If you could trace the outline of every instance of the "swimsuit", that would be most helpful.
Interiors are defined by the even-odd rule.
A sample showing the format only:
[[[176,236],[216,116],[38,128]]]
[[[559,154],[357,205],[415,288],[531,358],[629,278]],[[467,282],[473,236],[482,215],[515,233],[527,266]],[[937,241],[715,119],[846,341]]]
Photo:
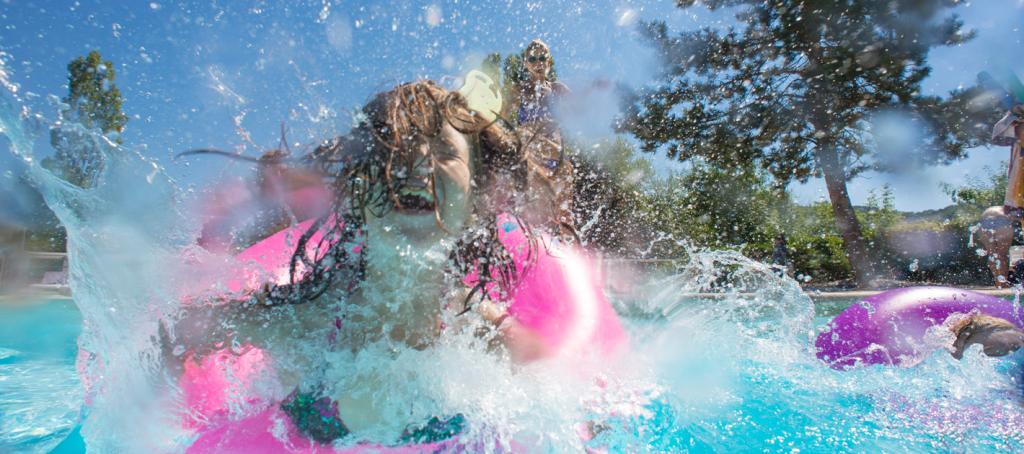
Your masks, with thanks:
[[[537,87],[534,96],[525,96],[518,110],[519,127],[517,130],[527,171],[524,207],[524,219],[533,225],[548,225],[554,227],[555,232],[560,232],[563,225],[572,225],[572,202],[573,170],[572,165],[566,157],[559,130],[552,113],[552,105],[558,94],[567,91],[564,85],[554,82]]]
[[[304,434],[321,444],[330,444],[349,435],[351,431],[346,427],[339,414],[336,402],[325,396],[317,398],[314,393],[302,393],[295,391],[282,402],[281,409],[290,417],[297,428]],[[464,430],[466,423],[464,415],[458,414],[443,420],[435,416],[421,426],[406,428],[396,442],[397,445],[434,443],[452,438]]]
[[[520,105],[517,117],[519,124],[523,124],[541,120],[550,121],[552,120],[551,110],[549,106],[551,97],[542,95],[540,100],[533,102],[525,102]]]

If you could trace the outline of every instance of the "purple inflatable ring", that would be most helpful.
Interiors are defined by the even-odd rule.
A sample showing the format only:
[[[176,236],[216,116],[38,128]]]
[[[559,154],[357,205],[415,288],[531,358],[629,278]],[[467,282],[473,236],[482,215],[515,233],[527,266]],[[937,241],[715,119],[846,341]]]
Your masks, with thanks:
[[[837,370],[872,364],[907,365],[930,353],[922,341],[928,328],[944,323],[950,315],[957,313],[969,313],[974,310],[991,316],[1003,318],[1010,321],[1019,327],[1024,327],[1024,312],[1011,301],[972,291],[946,287],[911,287],[886,291],[869,297],[849,307],[835,317],[818,337],[815,343],[818,358]]]

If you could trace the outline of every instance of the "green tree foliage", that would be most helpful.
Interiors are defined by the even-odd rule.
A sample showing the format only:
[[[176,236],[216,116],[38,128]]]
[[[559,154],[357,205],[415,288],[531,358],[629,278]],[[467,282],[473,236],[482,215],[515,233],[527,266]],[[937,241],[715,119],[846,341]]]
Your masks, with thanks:
[[[641,158],[629,142],[621,138],[589,147],[572,146],[576,171],[574,209],[579,229],[585,241],[619,257],[677,259],[684,256],[687,246],[718,248],[739,247],[755,258],[764,258],[770,253],[773,236],[779,232],[779,216],[789,202],[787,196],[771,186],[765,173],[751,166],[725,169],[703,162],[697,163],[686,171],[660,178],[656,176],[649,161]]]
[[[119,133],[123,131],[128,118],[122,111],[122,100],[120,92],[115,83],[116,74],[112,62],[103,60],[99,52],[94,50],[84,57],[78,57],[68,64],[69,79],[69,95],[63,99],[68,108],[62,113],[66,121],[79,121],[86,129],[97,129],[104,134],[114,134],[113,141],[121,143]],[[101,170],[102,159],[95,155],[94,147],[75,146],[60,129],[54,129],[51,133],[51,143],[55,149],[55,155],[43,162],[44,166],[54,171],[67,181],[81,187],[90,187]]]
[[[787,235],[792,263],[798,277],[804,280],[816,282],[844,281],[851,278],[851,265],[844,251],[841,235],[837,228],[833,211],[830,203],[822,201],[805,206],[787,204],[779,229]],[[888,233],[903,221],[902,215],[895,209],[893,190],[885,185],[880,191],[870,191],[865,206],[857,208],[856,213],[863,237],[874,260],[881,266],[887,269],[899,265],[893,260],[887,240]]]
[[[48,219],[43,223],[39,224],[27,233],[26,243],[25,246],[27,250],[49,252],[62,252],[66,251],[66,232],[62,225],[55,219]]]
[[[662,83],[635,98],[621,126],[639,138],[645,151],[663,151],[670,157],[685,160],[697,157],[723,167],[740,167],[752,162],[769,172],[780,185],[820,174],[826,180],[833,214],[847,254],[861,283],[866,285],[877,275],[846,188],[846,180],[867,169],[885,170],[881,162],[873,159],[869,140],[871,115],[885,110],[909,113],[930,127],[933,134],[924,134],[913,153],[922,162],[941,162],[962,156],[966,147],[980,143],[985,128],[977,128],[995,114],[994,106],[967,102],[976,98],[978,89],[955,93],[947,99],[922,94],[921,83],[931,71],[926,59],[930,48],[959,44],[971,38],[955,15],[947,15],[947,9],[956,3],[945,0],[782,1],[740,0],[707,0],[699,3],[709,9],[734,8],[738,24],[725,30],[706,28],[671,35],[663,22],[648,23],[645,29],[668,66]],[[697,0],[677,0],[683,9],[695,5]]]
[[[868,239],[869,248],[881,247],[880,242],[875,241],[886,231],[892,228],[901,221],[902,217],[895,208],[895,199],[893,190],[890,186],[886,185],[879,190],[873,190],[869,192],[864,209],[860,210],[858,214],[865,235]]]
[[[752,255],[760,255],[765,250],[770,251],[773,234],[778,224],[778,210],[787,199],[770,188],[763,173],[751,166],[723,168],[699,161],[693,161],[694,165],[689,171],[669,178],[663,184],[687,189],[678,193],[677,208],[679,215],[692,220],[685,225],[687,237],[698,244],[712,247],[741,246],[752,248]]]
[[[993,206],[1003,206],[1008,182],[1008,175],[1005,169],[1005,161],[1002,166],[998,166],[996,171],[986,167],[988,175],[985,177],[969,179],[968,184],[960,187],[954,187],[948,184],[943,184],[942,189],[953,201],[957,207],[957,215],[977,220],[983,210]]]
[[[481,65],[481,71],[490,77],[494,82],[502,82],[501,56],[500,53],[492,53],[487,55]]]
[[[104,61],[98,51],[93,50],[85,57],[79,57],[68,64],[69,78],[69,94],[64,100],[70,110],[77,114],[77,119],[88,128],[98,128],[104,133],[121,133],[128,119],[122,112],[122,101],[120,91],[115,85],[116,73],[112,62],[108,60]]]
[[[66,232],[55,214],[50,210],[42,196],[36,189],[34,185],[26,174],[22,174],[17,177],[18,182],[16,187],[27,188],[19,197],[23,198],[22,204],[27,208],[22,218],[27,228],[27,234],[25,240],[25,248],[31,251],[62,252],[66,250]]]
[[[688,247],[737,250],[755,259],[769,261],[775,236],[782,232],[787,236],[790,262],[798,279],[809,285],[848,283],[854,278],[830,202],[822,201],[805,205],[795,204],[765,171],[753,166],[723,168],[698,159],[686,170],[659,178],[630,142],[621,138],[592,145],[568,144],[576,169],[574,209],[581,236],[589,244],[616,258],[685,259]],[[887,186],[868,194],[866,205],[855,208],[862,234],[874,260],[899,279],[956,284],[984,284],[989,279],[985,265],[969,245],[970,228],[993,197],[1001,199],[1005,186],[1002,170],[983,180],[955,190],[959,211],[951,208],[916,214],[912,219],[896,210],[894,192]],[[962,217],[950,216],[955,212],[965,213]]]
[[[826,282],[847,280],[850,276],[850,265],[842,247],[842,241],[837,231],[834,215],[830,203],[822,201],[806,206],[792,206],[788,209],[785,232],[787,236],[790,260],[797,279],[804,282]]]

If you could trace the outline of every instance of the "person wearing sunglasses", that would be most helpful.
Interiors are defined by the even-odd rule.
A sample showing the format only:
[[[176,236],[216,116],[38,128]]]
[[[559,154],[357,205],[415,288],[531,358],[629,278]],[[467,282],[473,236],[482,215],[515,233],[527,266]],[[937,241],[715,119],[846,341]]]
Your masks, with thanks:
[[[554,79],[552,58],[548,45],[536,38],[528,44],[522,55],[523,72],[512,90],[513,99],[509,107],[515,110],[515,118],[518,124],[517,135],[521,144],[522,158],[526,165],[526,185],[521,206],[525,219],[532,224],[544,228],[557,236],[574,236],[575,230],[572,213],[573,166],[566,155],[553,111],[556,99],[569,93],[568,87]]]

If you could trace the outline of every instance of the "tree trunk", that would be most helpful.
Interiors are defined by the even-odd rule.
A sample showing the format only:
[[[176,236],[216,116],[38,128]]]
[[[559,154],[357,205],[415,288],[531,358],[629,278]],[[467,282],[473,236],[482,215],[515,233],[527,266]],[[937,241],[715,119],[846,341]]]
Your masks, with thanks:
[[[845,251],[849,260],[857,282],[860,287],[871,287],[873,282],[879,275],[874,261],[868,253],[857,218],[847,191],[845,168],[839,159],[835,146],[827,143],[820,143],[816,149],[816,155],[825,180],[838,230],[842,238]]]

